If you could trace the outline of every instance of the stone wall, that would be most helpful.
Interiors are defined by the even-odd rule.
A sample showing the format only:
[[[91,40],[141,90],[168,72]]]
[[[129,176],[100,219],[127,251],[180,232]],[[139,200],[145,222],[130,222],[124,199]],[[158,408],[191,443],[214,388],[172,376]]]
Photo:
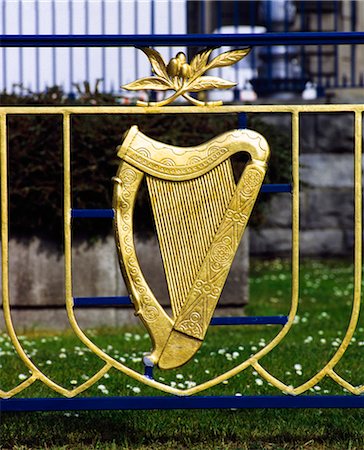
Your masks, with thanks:
[[[34,238],[28,241],[11,239],[9,245],[10,294],[14,322],[17,327],[64,328],[68,326],[65,308],[64,285],[64,257],[53,244]],[[128,295],[120,271],[114,238],[111,236],[92,245],[85,243],[74,243],[72,256],[73,264],[73,297],[120,296]],[[241,314],[243,306],[248,302],[248,273],[249,265],[247,232],[241,243],[219,303],[220,313]],[[141,267],[148,283],[159,301],[169,309],[169,301],[159,248],[156,240],[145,240],[135,239],[135,245]],[[134,318],[134,307],[121,307],[119,308],[77,308],[77,315],[83,327],[105,326],[114,326],[127,323],[137,323],[140,319]],[[0,322],[0,328],[4,324]]]
[[[354,123],[352,114],[332,114],[303,114],[300,123],[301,134],[300,163],[300,251],[302,256],[335,256],[351,254],[353,247],[354,205],[354,169]],[[251,253],[257,255],[288,255],[291,250],[291,194],[274,194],[270,200],[266,210],[265,221],[260,228],[251,231]],[[286,129],[288,138],[290,134],[290,118],[282,115],[277,118],[273,116],[265,117],[267,121]]]

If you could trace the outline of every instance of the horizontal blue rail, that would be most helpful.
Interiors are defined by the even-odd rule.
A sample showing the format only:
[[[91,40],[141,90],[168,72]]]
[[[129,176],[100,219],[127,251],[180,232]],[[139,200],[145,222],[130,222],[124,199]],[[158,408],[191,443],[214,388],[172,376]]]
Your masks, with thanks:
[[[364,32],[289,32],[285,33],[243,34],[184,34],[128,35],[14,35],[0,35],[0,47],[104,47],[141,46],[195,46],[199,47],[204,46],[211,47],[223,45],[228,46],[256,46],[279,45],[315,45],[364,44]]]
[[[273,324],[281,325],[285,325],[288,320],[288,316],[255,316],[247,317],[214,317],[211,321],[211,325],[275,325]]]
[[[71,214],[71,218],[112,218],[114,217],[114,213],[113,209],[72,209]],[[266,184],[262,186],[261,193],[292,193],[292,184]]]
[[[128,396],[122,397],[99,397],[67,398],[17,398],[0,400],[0,408],[1,412],[20,411],[63,411],[86,410],[154,410],[161,409],[165,410],[180,409],[228,409],[232,408],[241,409],[270,408],[364,408],[364,396],[295,396],[204,396],[182,397],[159,396],[151,397]]]
[[[71,217],[74,218],[114,218],[114,210],[112,209],[72,209],[71,212]]]
[[[260,192],[263,193],[291,193],[292,191],[292,185],[290,184],[264,184],[262,187]]]
[[[211,325],[258,325],[277,324],[282,325],[286,324],[288,319],[287,316],[262,316],[240,317],[234,316],[236,317],[214,317],[211,321]],[[109,296],[107,297],[75,297],[73,300],[75,307],[109,307],[116,306],[131,305],[132,303],[129,296]]]
[[[132,303],[129,296],[106,296],[104,297],[74,297],[73,301],[75,307],[93,307],[108,306],[131,305]]]

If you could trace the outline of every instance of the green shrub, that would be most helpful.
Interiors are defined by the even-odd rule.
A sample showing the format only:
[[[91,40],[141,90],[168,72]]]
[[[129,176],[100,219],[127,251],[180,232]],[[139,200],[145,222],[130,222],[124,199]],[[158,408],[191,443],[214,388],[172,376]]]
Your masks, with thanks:
[[[116,147],[121,141],[123,134],[130,126],[137,124],[142,132],[153,138],[172,144],[184,146],[196,145],[237,126],[237,114],[190,115],[74,115],[71,122],[72,134],[72,199],[74,208],[111,208],[112,186],[111,178],[115,175],[119,162],[116,156]],[[63,194],[62,127],[61,116],[15,115],[8,117],[9,133],[10,221],[12,234],[18,237],[38,236],[53,239],[61,239],[63,228]],[[85,88],[76,99],[69,99],[59,87],[52,88],[41,94],[24,93],[20,95],[3,93],[0,97],[1,104],[5,106],[16,105],[120,105],[120,97],[98,93],[97,86],[93,93],[85,82]],[[290,178],[290,138],[276,128],[267,125],[255,116],[250,116],[249,127],[264,134],[273,150],[266,182],[288,182]],[[82,239],[103,237],[110,232],[112,224],[110,220],[82,220],[74,220],[75,234]],[[139,196],[135,219],[136,227],[143,236],[150,233],[153,228],[148,206],[146,209],[147,197],[145,188]],[[253,222],[258,225],[264,219],[263,206],[268,196],[264,195],[254,214]]]

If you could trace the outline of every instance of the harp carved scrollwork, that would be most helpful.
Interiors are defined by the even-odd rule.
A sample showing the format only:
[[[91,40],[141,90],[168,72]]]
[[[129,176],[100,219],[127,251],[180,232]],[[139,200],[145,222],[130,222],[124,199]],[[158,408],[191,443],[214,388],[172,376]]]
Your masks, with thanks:
[[[269,147],[262,135],[250,130],[232,130],[196,147],[177,147],[158,142],[146,136],[134,125],[127,133],[118,151],[121,162],[115,180],[113,205],[115,212],[115,233],[121,269],[137,314],[141,318],[151,337],[153,348],[146,361],[163,369],[175,368],[190,360],[200,347],[203,341],[264,178],[269,154]],[[147,181],[172,308],[172,318],[168,315],[153,294],[144,278],[137,259],[133,241],[133,211],[138,190],[144,175]],[[250,157],[237,183],[234,179],[230,157],[236,153],[247,152]]]

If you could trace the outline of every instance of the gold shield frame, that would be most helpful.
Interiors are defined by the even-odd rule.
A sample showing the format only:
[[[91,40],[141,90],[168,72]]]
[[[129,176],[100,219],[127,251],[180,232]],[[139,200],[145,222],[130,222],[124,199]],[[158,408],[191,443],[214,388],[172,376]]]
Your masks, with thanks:
[[[301,394],[314,386],[325,377],[330,378],[353,394],[359,395],[364,392],[364,386],[355,386],[335,371],[335,367],[345,354],[356,327],[360,311],[362,258],[362,118],[364,105],[260,105],[246,106],[223,106],[218,108],[186,107],[170,107],[155,109],[151,108],[119,107],[0,107],[1,180],[1,208],[2,294],[4,317],[9,337],[23,362],[30,372],[30,377],[9,391],[0,391],[0,398],[8,398],[23,391],[36,381],[40,381],[53,390],[67,397],[74,397],[94,384],[112,367],[141,382],[157,389],[177,395],[192,395],[214,386],[252,366],[265,379],[282,392],[293,395]],[[153,113],[168,113],[238,113],[242,112],[269,113],[290,113],[292,118],[292,294],[292,300],[287,322],[276,336],[263,348],[246,360],[239,363],[231,370],[201,384],[185,390],[174,388],[149,378],[117,361],[92,342],[78,325],[75,315],[73,298],[72,277],[71,204],[70,127],[70,117],[74,114],[128,114]],[[54,382],[36,366],[23,349],[13,325],[9,289],[8,207],[7,120],[8,114],[60,114],[63,118],[64,192],[65,275],[66,303],[70,323],[78,338],[106,363],[104,367],[86,382],[74,389],[67,389]],[[260,360],[281,342],[291,327],[297,310],[299,286],[299,121],[300,113],[319,113],[327,113],[343,112],[355,114],[355,147],[354,164],[355,216],[354,293],[350,323],[340,345],[325,366],[306,382],[296,387],[288,386],[264,369]]]

